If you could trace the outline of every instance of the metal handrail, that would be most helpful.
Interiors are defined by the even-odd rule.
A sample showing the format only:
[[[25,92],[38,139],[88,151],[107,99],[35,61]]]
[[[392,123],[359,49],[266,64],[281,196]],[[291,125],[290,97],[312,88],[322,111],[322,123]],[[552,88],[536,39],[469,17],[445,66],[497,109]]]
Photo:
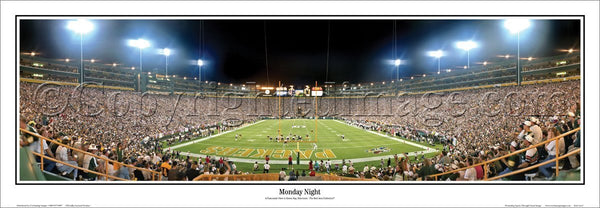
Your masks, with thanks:
[[[532,166],[513,171],[512,172],[486,179],[487,180],[496,180],[502,178],[520,173],[548,164],[556,161],[557,162],[562,159],[568,157],[572,155],[580,152],[582,150],[579,148],[576,149],[566,154],[559,157],[554,158],[554,159],[542,162]],[[556,170],[559,170],[559,168],[556,168]]]
[[[156,176],[160,176],[160,173],[156,171],[148,170],[150,169],[141,168],[119,162],[108,158],[104,158],[88,152],[69,146],[45,137],[33,132],[23,129],[19,129],[20,131],[31,135],[44,140],[67,148],[72,150],[73,151],[79,152],[97,158],[97,159],[105,161],[105,167],[109,167],[108,166],[108,162],[113,162],[111,163],[116,164],[139,170],[141,171],[150,172],[152,176],[152,180],[160,180],[160,177],[154,177]],[[50,159],[52,160],[53,158],[43,155],[40,157]],[[43,152],[43,144],[44,143],[40,142],[40,147]],[[43,169],[43,160],[40,160],[42,169]],[[91,170],[83,169],[86,171],[90,171]],[[102,175],[107,174],[109,173],[103,173],[105,174],[100,174]],[[105,172],[109,171],[105,168],[106,170]],[[42,154],[38,155],[39,156]]]
[[[43,159],[47,159],[73,168],[86,172],[90,172],[101,176],[118,180],[126,181],[126,179],[125,179],[110,175],[111,174],[102,173],[95,171],[83,168],[84,167],[75,166],[59,160],[53,158],[45,155],[40,154],[40,153],[33,152],[31,153],[42,158],[41,161],[43,161]]]
[[[582,128],[580,127],[577,128],[572,130],[555,137],[539,143],[535,145],[532,145],[528,147],[496,158],[486,161],[475,164],[467,167],[461,168],[454,170],[436,174],[432,175],[430,175],[430,177],[434,177],[437,182],[437,176],[441,176],[454,173],[471,168],[478,166],[484,166],[484,179],[487,179],[487,164],[494,162],[507,157],[521,153],[533,148],[537,148],[537,147],[553,141],[559,141],[557,140],[566,136],[574,133],[580,130]],[[559,169],[558,168],[558,159],[556,162],[556,176],[558,176]],[[558,158],[558,151],[559,153],[558,145],[555,146],[558,148],[555,148],[557,153],[556,155]]]

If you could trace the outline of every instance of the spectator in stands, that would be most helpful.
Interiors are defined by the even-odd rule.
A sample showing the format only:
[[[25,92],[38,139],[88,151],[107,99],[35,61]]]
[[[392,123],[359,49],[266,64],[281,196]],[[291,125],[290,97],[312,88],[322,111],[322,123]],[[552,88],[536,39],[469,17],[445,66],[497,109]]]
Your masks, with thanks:
[[[507,167],[502,171],[497,175],[503,175],[511,172],[517,169],[517,168],[520,164],[521,161],[520,156],[515,154],[510,156],[506,158],[502,158],[500,161]],[[506,154],[509,154],[519,150],[518,144],[516,141],[512,141],[509,146],[510,151]]]
[[[557,157],[556,152],[557,152],[558,144],[557,140],[554,140],[550,142],[545,144],[544,147],[548,155],[547,157],[542,163],[546,161],[552,160]],[[548,164],[540,166],[539,169],[540,173],[546,177],[546,180],[551,180],[554,174],[548,171],[549,167],[555,166],[555,163],[548,163]],[[549,128],[548,131],[547,140],[552,139],[560,134],[556,128]]]
[[[95,171],[99,171],[97,170],[98,164],[96,158],[88,154],[84,154],[83,164],[83,168],[88,170]],[[85,178],[92,181],[96,180],[97,175],[91,172],[85,172],[81,175]],[[94,155],[97,155],[98,150],[96,145],[95,144],[91,144],[88,149],[89,152]]]
[[[199,175],[200,175],[200,173],[197,161],[193,161],[193,163],[188,163],[188,167],[186,171],[186,176],[188,181],[191,181]]]
[[[74,166],[77,167],[77,160],[70,155],[70,152],[68,148],[64,146],[59,146],[57,149],[56,156],[57,160],[61,161],[69,165],[66,165],[61,163],[57,163],[56,166],[63,176],[67,175],[68,174],[72,174],[73,176],[73,180],[75,180],[77,176],[78,170],[78,169],[70,166]],[[66,145],[68,144],[70,140],[69,137],[64,137],[62,140],[63,144]]]
[[[438,172],[432,163],[431,159],[428,158],[424,160],[424,165],[417,173],[419,177],[423,180],[427,180],[427,176],[435,174]]]
[[[472,168],[469,168],[465,171],[463,179],[464,179],[468,181],[475,181],[477,177],[477,172],[475,168],[474,167],[470,167]],[[467,159],[467,163],[465,165],[466,167],[470,166],[474,164],[474,161],[472,157],[470,157]]]
[[[35,139],[29,146],[30,150],[39,154],[43,154],[48,157],[54,158],[54,155],[48,145],[46,141],[42,139]],[[48,171],[52,171],[55,168],[56,164],[55,162],[47,159],[44,159],[44,170]],[[49,138],[48,131],[46,130],[41,130],[43,136],[47,138]],[[35,157],[37,162],[40,162],[40,157],[36,156]],[[43,153],[41,150],[42,146],[43,148]]]
[[[521,164],[517,167],[520,169],[535,165],[538,161],[538,155],[537,148],[529,148],[525,153],[524,158],[521,159]],[[532,147],[532,143],[534,139],[531,135],[527,135],[523,141],[523,147],[526,148]],[[533,174],[537,173],[538,169],[535,169],[535,168],[525,172],[525,174]]]
[[[130,174],[129,169],[128,167],[124,165],[120,165],[119,170],[118,168],[117,174],[116,176],[123,179],[130,180]],[[131,162],[129,160],[125,160],[124,163],[125,164],[129,165]]]
[[[162,178],[163,176],[162,180],[167,180],[168,178],[168,173],[171,169],[172,167],[169,163],[169,162],[168,158],[165,158],[160,166],[161,174]]]

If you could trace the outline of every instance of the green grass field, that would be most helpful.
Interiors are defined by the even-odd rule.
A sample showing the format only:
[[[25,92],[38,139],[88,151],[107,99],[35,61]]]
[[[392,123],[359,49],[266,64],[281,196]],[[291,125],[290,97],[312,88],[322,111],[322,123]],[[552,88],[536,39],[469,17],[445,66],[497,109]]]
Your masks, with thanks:
[[[315,131],[315,121],[307,119],[282,119],[281,121],[275,120],[266,120],[213,137],[197,140],[191,144],[183,146],[174,145],[173,149],[184,153],[189,152],[193,158],[200,155],[223,156],[232,158],[241,158],[262,161],[268,154],[272,160],[287,160],[288,156],[292,155],[295,164],[298,146],[301,160],[324,160],[328,159],[332,160],[353,159],[363,158],[363,161],[380,160],[373,157],[388,156],[410,152],[425,151],[420,147],[408,144],[383,136],[378,135],[362,129],[357,128],[335,120],[319,120]],[[279,127],[284,136],[291,134],[302,135],[304,142],[300,143],[292,142],[286,143],[271,141],[266,136],[276,137]],[[236,142],[235,135],[242,135]],[[345,139],[341,140],[341,135],[345,135]],[[314,150],[313,142],[318,146]],[[309,140],[305,136],[309,134]]]

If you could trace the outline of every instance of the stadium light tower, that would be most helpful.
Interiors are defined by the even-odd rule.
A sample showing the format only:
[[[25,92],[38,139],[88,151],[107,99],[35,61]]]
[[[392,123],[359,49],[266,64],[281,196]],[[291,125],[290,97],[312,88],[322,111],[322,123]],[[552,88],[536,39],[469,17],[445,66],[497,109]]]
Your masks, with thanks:
[[[470,40],[468,41],[463,41],[457,42],[456,46],[459,48],[467,51],[467,68],[470,68],[470,50],[477,47],[478,46],[477,43],[474,42]]]
[[[162,53],[165,57],[165,78],[169,79],[168,78],[168,57],[169,57],[171,53],[170,49],[166,48],[165,47],[162,51]]]
[[[438,75],[440,72],[440,60],[443,55],[444,57],[444,55],[443,51],[439,50],[435,51],[432,51],[428,52],[428,54],[429,56],[437,58],[438,62]]]
[[[135,40],[129,40],[128,45],[134,47],[139,48],[139,52],[140,56],[139,55],[140,67],[138,77],[138,90],[141,90],[141,73],[143,72],[142,63],[142,50],[150,46],[150,43],[147,41],[143,39],[139,39]]]
[[[397,81],[399,78],[399,67],[401,63],[401,60],[400,59],[396,59],[394,62],[394,64],[396,67],[397,74],[396,79]]]
[[[508,29],[512,34],[517,33],[517,84],[521,86],[521,82],[522,78],[521,76],[520,55],[520,32],[528,28],[531,24],[529,20],[525,19],[509,19],[504,22],[504,27]]]
[[[203,60],[199,59],[198,58],[197,63],[199,71],[199,82],[200,84],[202,80],[200,79],[202,78],[201,75],[201,69],[203,65],[204,65]]]
[[[73,21],[69,21],[67,25],[67,28],[79,34],[80,36],[80,68],[79,70],[80,76],[79,80],[82,84],[84,81],[83,50],[83,35],[93,30],[94,27],[92,23],[88,21],[83,19],[78,19],[80,20]]]

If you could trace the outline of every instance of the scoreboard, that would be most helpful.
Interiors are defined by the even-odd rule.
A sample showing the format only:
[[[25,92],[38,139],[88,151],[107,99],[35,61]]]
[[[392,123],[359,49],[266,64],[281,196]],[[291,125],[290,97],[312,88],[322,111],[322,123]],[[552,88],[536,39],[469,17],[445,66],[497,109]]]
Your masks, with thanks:
[[[323,89],[320,87],[312,87],[311,96],[323,96]]]

